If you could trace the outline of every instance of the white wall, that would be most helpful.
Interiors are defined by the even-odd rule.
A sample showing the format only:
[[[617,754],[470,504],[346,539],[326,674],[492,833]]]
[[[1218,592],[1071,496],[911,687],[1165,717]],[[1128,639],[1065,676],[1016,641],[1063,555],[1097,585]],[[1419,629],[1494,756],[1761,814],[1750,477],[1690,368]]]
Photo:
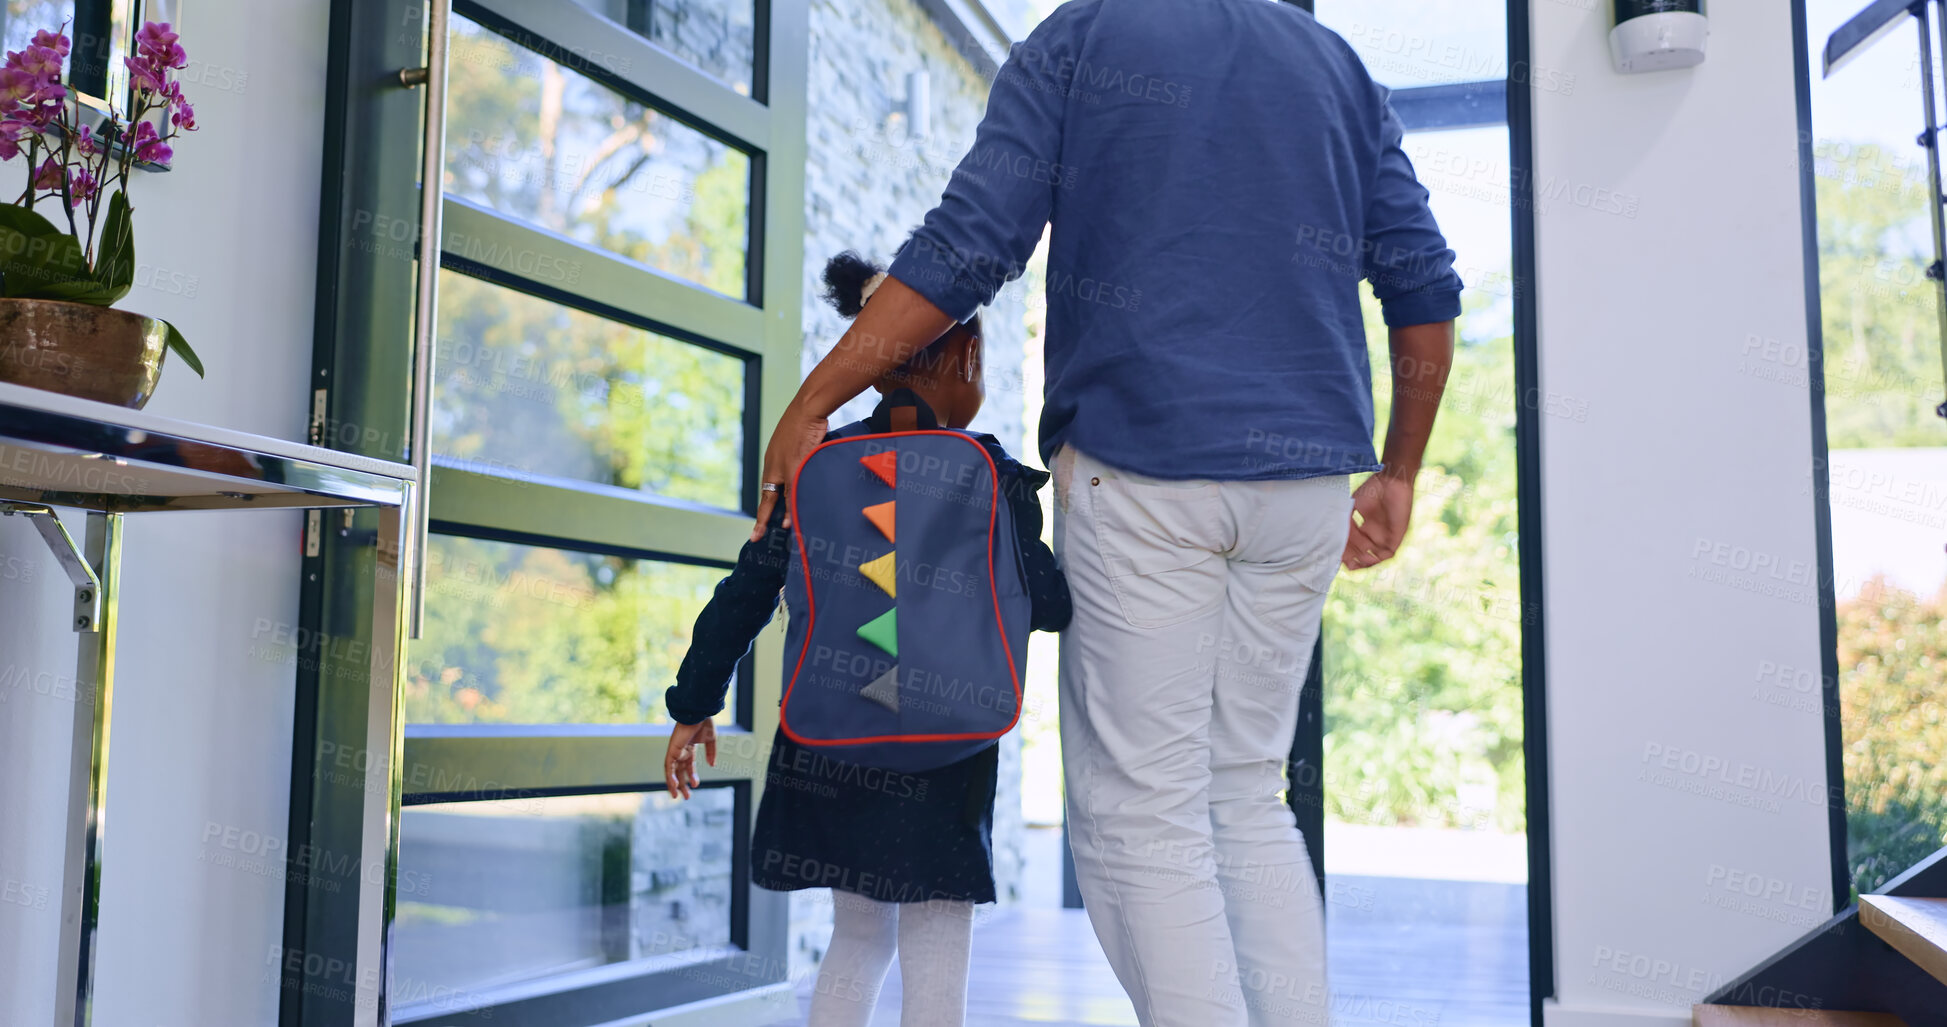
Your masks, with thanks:
[[[283,889],[276,852],[248,869],[220,863],[286,834],[294,672],[291,653],[258,627],[297,618],[300,514],[140,514],[127,520],[119,668],[114,705],[95,1023],[169,1027],[273,1024],[279,998],[270,958],[281,937]],[[185,78],[203,129],[178,142],[174,172],[139,176],[133,188],[140,284],[119,306],[172,319],[198,349],[210,373],[202,382],[173,360],[148,411],[288,439],[303,439],[311,345],[328,5],[326,0],[192,0],[180,21],[192,63]],[[73,672],[75,636],[66,630],[66,587],[30,527],[13,519],[0,521],[0,662],[25,684],[0,693],[0,881],[47,891],[45,904],[0,902],[0,1024],[51,1023],[69,701],[43,694]]]
[[[1713,3],[1708,60],[1697,69],[1621,77],[1609,70],[1607,5],[1537,1],[1531,8],[1535,68],[1573,72],[1573,92],[1535,92],[1540,383],[1587,418],[1542,417],[1552,834],[1558,1001],[1547,1013],[1550,1025],[1689,1024],[1689,1006],[1821,920],[1831,907],[1822,720],[1817,711],[1769,702],[1780,690],[1767,668],[1819,671],[1819,641],[1808,394],[1761,373],[1765,362],[1806,343],[1791,13],[1787,2]]]

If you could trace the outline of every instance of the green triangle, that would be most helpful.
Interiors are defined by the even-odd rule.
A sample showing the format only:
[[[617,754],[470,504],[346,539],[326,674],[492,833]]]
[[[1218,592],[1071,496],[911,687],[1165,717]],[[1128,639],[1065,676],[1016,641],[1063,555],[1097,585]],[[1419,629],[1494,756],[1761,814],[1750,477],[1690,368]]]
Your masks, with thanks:
[[[859,637],[876,645],[896,658],[898,654],[897,647],[896,608],[890,610],[862,626],[856,631]]]

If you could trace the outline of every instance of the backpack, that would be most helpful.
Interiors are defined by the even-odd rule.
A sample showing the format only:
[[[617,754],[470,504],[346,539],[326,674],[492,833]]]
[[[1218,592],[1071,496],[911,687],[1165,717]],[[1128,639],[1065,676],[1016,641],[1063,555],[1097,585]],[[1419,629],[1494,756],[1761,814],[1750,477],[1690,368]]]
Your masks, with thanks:
[[[788,619],[780,725],[787,738],[840,760],[894,771],[917,772],[944,767],[996,743],[1019,719],[1031,604],[1009,504],[984,435],[941,427],[923,401],[904,388],[889,395],[870,418],[834,432],[804,460],[788,490],[793,548],[784,591]]]

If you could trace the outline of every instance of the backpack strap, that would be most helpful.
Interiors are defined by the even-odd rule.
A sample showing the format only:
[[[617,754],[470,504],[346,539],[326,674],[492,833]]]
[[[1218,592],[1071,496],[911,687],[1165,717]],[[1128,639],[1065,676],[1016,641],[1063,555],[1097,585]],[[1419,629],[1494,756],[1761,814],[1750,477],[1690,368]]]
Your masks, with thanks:
[[[939,423],[932,409],[911,389],[899,388],[885,395],[866,421],[872,433],[939,429]]]

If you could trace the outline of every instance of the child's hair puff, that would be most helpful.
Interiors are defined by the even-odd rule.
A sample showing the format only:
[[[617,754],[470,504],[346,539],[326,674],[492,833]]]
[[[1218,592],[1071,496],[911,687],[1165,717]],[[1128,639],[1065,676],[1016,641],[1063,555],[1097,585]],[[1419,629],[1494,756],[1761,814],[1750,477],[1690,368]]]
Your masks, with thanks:
[[[824,298],[831,303],[840,315],[850,319],[861,313],[864,301],[862,296],[865,285],[876,275],[887,270],[852,250],[846,250],[831,258],[823,269]]]

